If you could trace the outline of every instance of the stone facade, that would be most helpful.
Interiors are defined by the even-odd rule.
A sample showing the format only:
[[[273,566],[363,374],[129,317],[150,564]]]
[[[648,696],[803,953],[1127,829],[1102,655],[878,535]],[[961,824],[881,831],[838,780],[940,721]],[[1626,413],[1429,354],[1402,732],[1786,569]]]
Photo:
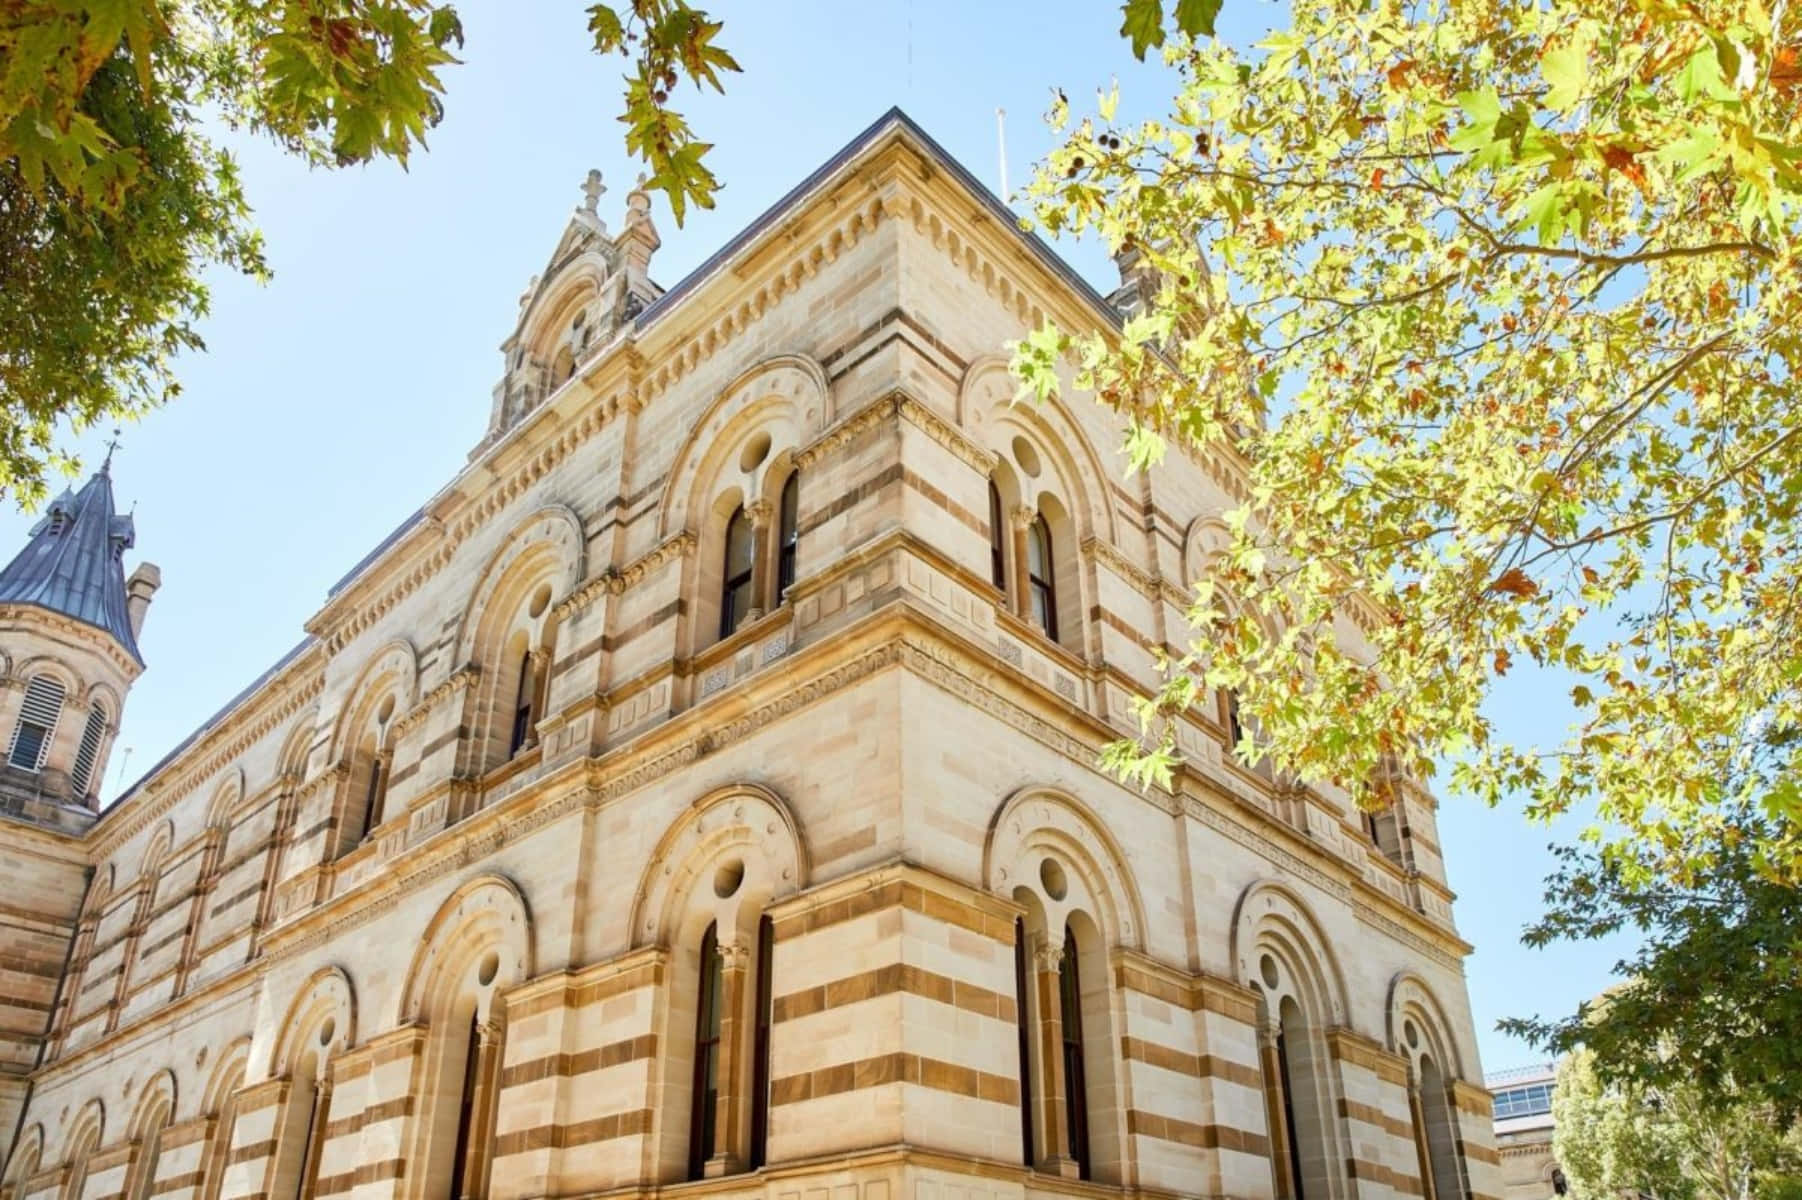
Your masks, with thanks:
[[[334,590],[295,651],[80,834],[8,821],[0,834],[73,931],[46,1031],[3,1179],[12,1197],[560,1196],[662,1192],[787,1200],[969,1200],[1109,1196],[1499,1197],[1501,1186],[1430,795],[1404,785],[1393,811],[1368,820],[1332,790],[1294,787],[1234,760],[1226,698],[1186,722],[1175,789],[1138,793],[1096,769],[1099,749],[1133,725],[1129,699],[1155,683],[1152,648],[1181,642],[1186,591],[1243,484],[1228,455],[1197,455],[1122,482],[1114,419],[1086,401],[1015,407],[1000,347],[1044,319],[1090,326],[1116,317],[914,125],[891,112],[681,284],[663,292],[647,274],[657,239],[641,192],[613,235],[589,198],[524,300],[485,438],[468,466]]]

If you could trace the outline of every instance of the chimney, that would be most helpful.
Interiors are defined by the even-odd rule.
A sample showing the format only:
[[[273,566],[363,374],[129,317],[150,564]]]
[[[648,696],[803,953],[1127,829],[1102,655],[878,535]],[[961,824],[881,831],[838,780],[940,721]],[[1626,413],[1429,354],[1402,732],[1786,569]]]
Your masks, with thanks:
[[[144,618],[154,594],[160,586],[161,578],[160,569],[152,563],[143,562],[136,567],[126,583],[128,616],[134,639],[141,634]]]

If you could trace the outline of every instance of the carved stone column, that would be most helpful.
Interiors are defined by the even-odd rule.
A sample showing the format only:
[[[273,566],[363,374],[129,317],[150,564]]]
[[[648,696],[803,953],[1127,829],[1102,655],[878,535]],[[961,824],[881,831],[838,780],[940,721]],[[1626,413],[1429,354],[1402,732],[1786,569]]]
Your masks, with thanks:
[[[775,551],[772,535],[772,522],[774,507],[768,499],[760,499],[745,506],[745,512],[753,527],[753,604],[745,616],[745,624],[757,620],[775,607],[777,599],[774,594],[776,584]]]
[[[276,889],[281,877],[282,860],[288,845],[300,802],[299,776],[291,772],[284,776],[281,793],[278,798],[275,823],[267,839],[263,875],[246,958],[253,958],[260,952],[262,937],[274,920]]]
[[[1430,1151],[1427,1140],[1427,1129],[1418,1081],[1411,1069],[1407,1086],[1407,1093],[1422,1195],[1428,1200],[1437,1200],[1435,1183],[1431,1166]]]
[[[217,885],[227,834],[224,829],[210,828],[205,833],[206,843],[202,853],[202,863],[191,901],[189,914],[177,963],[173,995],[178,996],[184,994],[196,963],[195,957],[199,949],[199,937],[205,923],[206,907]]]
[[[1289,1143],[1288,1124],[1285,1115],[1286,1096],[1278,1046],[1280,1027],[1275,1021],[1264,1021],[1258,1027],[1259,1057],[1263,1077],[1269,1135],[1268,1143],[1273,1179],[1278,1200],[1290,1200],[1297,1195],[1297,1182],[1293,1177],[1292,1167],[1293,1159]]]
[[[530,719],[521,749],[533,747],[539,742],[538,725],[545,717],[549,691],[549,681],[552,653],[548,647],[541,646],[528,652],[527,661],[533,687],[532,694],[529,700],[531,707]]]
[[[716,1106],[714,1154],[704,1166],[704,1177],[711,1178],[734,1173],[742,1169],[746,1161],[743,1129],[749,1085],[748,1055],[749,1035],[746,1020],[752,948],[741,943],[719,945],[717,951],[721,959],[721,989],[720,1058]]]
[[[472,1200],[487,1195],[486,1178],[498,1107],[498,1094],[503,1043],[502,1026],[493,1020],[476,1025],[477,1048],[475,1061],[476,1081],[471,1094],[476,1109],[470,1133],[463,1173],[462,1195],[451,1200]]]
[[[1027,506],[1015,506],[1009,513],[1010,522],[1012,577],[1011,595],[1013,611],[1024,620],[1032,621],[1030,576],[1027,547],[1028,543],[1027,535],[1038,514],[1034,508]]]
[[[158,874],[141,882],[142,891],[135,905],[133,917],[125,933],[120,960],[121,966],[114,992],[111,1008],[106,1019],[105,1028],[108,1033],[115,1031],[128,998],[142,936],[151,918],[151,910],[162,872],[159,865]]]
[[[1038,1170],[1072,1179],[1080,1178],[1080,1165],[1070,1156],[1067,1090],[1063,1057],[1061,978],[1064,953],[1062,945],[1051,942],[1042,933],[1033,938],[1034,997],[1038,1020],[1039,1056],[1040,1066],[1038,1107],[1042,1121]]]
[[[301,1173],[298,1195],[301,1200],[314,1200],[323,1150],[326,1141],[332,1089],[329,1066],[316,1084],[306,1141],[303,1146],[303,1158],[300,1165]]]

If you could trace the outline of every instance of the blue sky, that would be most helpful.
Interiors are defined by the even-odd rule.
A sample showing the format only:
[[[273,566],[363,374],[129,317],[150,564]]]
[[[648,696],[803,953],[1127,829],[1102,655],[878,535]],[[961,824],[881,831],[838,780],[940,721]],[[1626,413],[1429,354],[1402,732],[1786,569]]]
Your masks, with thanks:
[[[137,504],[138,552],[164,569],[142,642],[149,669],[133,690],[106,784],[109,799],[295,643],[332,583],[459,469],[482,433],[520,293],[554,246],[588,167],[602,168],[609,186],[600,211],[616,228],[635,167],[624,154],[618,121],[620,68],[587,50],[582,4],[468,2],[464,64],[448,72],[448,116],[407,172],[389,163],[345,172],[310,171],[253,140],[234,139],[276,277],[266,288],[222,274],[214,285],[214,315],[202,328],[211,350],[183,363],[184,395],[126,431],[113,474],[121,505]],[[998,176],[995,108],[1006,108],[1009,182],[1018,189],[1051,140],[1040,119],[1053,85],[1064,87],[1080,113],[1096,88],[1119,76],[1126,114],[1147,115],[1170,89],[1159,68],[1136,65],[1118,35],[1118,8],[1111,0],[822,3],[712,3],[728,25],[721,39],[745,67],[724,98],[679,95],[726,185],[715,211],[695,214],[680,231],[658,205],[663,244],[652,273],[669,286],[891,105],[899,105],[991,187]],[[1530,827],[1518,813],[1448,798],[1439,815],[1461,931],[1478,949],[1467,965],[1484,1066],[1491,1071],[1533,1061],[1532,1051],[1492,1030],[1497,1017],[1567,1011],[1603,987],[1620,945],[1531,952],[1517,945],[1519,929],[1538,913],[1546,843],[1575,829]],[[1562,689],[1519,675],[1495,699],[1502,730],[1517,739],[1553,738],[1562,730]],[[1249,39],[1282,20],[1278,5],[1226,0],[1227,35]],[[1104,291],[1116,276],[1095,246],[1057,248]],[[0,549],[22,544],[29,517],[0,512]],[[104,429],[74,442],[96,463]]]

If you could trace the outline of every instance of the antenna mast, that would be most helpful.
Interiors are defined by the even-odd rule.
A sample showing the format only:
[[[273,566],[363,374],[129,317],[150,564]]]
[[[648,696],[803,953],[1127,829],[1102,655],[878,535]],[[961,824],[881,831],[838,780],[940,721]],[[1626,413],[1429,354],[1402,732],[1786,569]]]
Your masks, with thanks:
[[[998,107],[996,111],[997,125],[1000,196],[1004,204],[1010,203],[1008,187],[1005,136],[1005,108]]]

